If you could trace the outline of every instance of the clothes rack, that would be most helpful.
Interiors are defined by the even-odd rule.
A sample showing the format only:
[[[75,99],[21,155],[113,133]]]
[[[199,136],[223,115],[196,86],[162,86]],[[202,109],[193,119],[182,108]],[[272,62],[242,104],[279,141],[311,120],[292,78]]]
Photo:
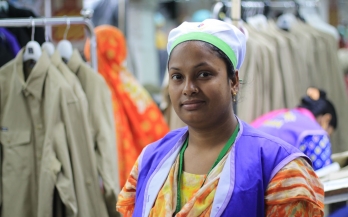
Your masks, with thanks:
[[[290,8],[296,8],[299,4],[299,6],[308,7],[318,7],[320,2],[320,0],[311,0],[299,2],[297,1],[278,1],[280,2],[272,1],[248,1],[232,0],[231,2],[229,1],[220,1],[215,4],[213,8],[213,18],[218,18],[218,15],[222,8],[225,6],[229,8],[232,8],[231,12],[231,16],[232,20],[239,19],[235,17],[234,18],[234,13],[233,8],[238,7],[239,12],[241,8],[248,8],[261,9],[267,7],[267,6],[271,8],[278,8],[276,9],[283,8],[285,9]],[[233,2],[235,1],[239,1],[240,2],[240,6],[235,6]],[[237,12],[236,16],[240,16],[240,11],[239,13]]]
[[[93,69],[97,71],[98,69],[97,54],[97,50],[96,37],[94,33],[94,26],[90,19],[85,17],[71,17],[65,16],[67,17],[63,17],[41,18],[36,18],[14,19],[1,19],[0,22],[0,27],[31,27],[33,22],[37,28],[37,26],[43,26],[41,27],[48,26],[65,25],[69,22],[71,24],[84,24],[88,32],[90,38],[91,48],[91,62]]]

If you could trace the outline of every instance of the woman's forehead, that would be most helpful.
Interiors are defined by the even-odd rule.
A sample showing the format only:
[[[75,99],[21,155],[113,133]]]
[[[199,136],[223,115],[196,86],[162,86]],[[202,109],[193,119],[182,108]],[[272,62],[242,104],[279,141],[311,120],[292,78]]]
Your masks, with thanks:
[[[214,53],[212,49],[210,48],[206,42],[198,41],[186,41],[176,46],[172,51],[169,57],[169,60],[173,57],[177,58],[178,56],[179,58],[185,56],[192,57],[192,55],[198,55],[203,58],[203,57],[207,56],[214,55]]]

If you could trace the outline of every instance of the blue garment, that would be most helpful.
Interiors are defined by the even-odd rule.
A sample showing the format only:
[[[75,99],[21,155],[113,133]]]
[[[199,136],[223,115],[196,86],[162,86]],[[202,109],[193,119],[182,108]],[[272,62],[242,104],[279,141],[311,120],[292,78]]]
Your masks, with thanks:
[[[343,208],[334,213],[335,214],[330,215],[330,217],[348,217],[348,207],[344,207],[346,208]]]
[[[296,109],[276,111],[270,112],[270,114],[275,113],[275,116],[269,115],[269,118],[260,118],[261,121],[256,120],[255,122],[260,126],[254,125],[257,129],[261,131],[281,139],[299,149],[309,157],[312,161],[314,170],[317,170],[332,163],[331,156],[331,144],[326,131],[318,124],[310,111],[303,108],[296,108]]]
[[[311,162],[301,151],[287,143],[270,135],[261,132],[255,129],[240,120],[240,129],[234,145],[228,155],[223,170],[222,170],[212,206],[211,216],[220,216],[225,217],[232,216],[255,217],[255,216],[262,217],[265,215],[265,201],[264,196],[270,181],[280,169],[293,160],[299,157],[303,157]],[[146,147],[139,158],[139,174],[137,183],[136,198],[135,206],[133,216],[139,217],[148,215],[167,176],[188,134],[188,129],[186,127],[168,133],[164,138]]]
[[[14,58],[20,50],[21,49],[17,39],[12,33],[5,28],[1,27],[0,28],[0,33],[4,35],[6,39],[7,44],[12,52]]]
[[[303,139],[307,136],[312,135],[327,135],[326,131],[324,131],[320,125],[315,121],[315,119],[308,116],[304,112],[309,111],[302,108],[301,109],[297,108],[298,109],[286,110],[282,111],[284,112],[279,113],[275,116],[268,119],[264,120],[262,124],[256,128],[261,131],[281,139],[290,144],[298,148]]]
[[[329,138],[327,135],[308,135],[310,136],[306,136],[300,144],[299,149],[311,159],[313,163],[313,167],[315,171],[321,168],[331,164],[332,163],[331,156],[331,146]]]

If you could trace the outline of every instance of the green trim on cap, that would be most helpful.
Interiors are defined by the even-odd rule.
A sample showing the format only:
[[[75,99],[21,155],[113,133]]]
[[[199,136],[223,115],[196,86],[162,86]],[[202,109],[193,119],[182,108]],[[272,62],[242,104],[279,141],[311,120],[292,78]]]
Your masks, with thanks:
[[[224,53],[225,53],[232,63],[234,68],[238,67],[237,66],[237,60],[236,56],[234,52],[228,44],[219,38],[213,35],[207,33],[201,32],[192,32],[180,36],[174,41],[171,47],[170,54],[172,51],[177,45],[186,41],[193,41],[191,40],[203,41],[211,44],[218,48]]]

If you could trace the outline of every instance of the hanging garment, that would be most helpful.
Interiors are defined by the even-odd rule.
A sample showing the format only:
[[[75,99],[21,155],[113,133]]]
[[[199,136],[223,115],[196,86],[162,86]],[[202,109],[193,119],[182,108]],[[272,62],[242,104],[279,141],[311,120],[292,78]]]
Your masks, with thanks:
[[[15,36],[5,28],[0,27],[0,34],[3,34],[5,38],[8,45],[8,46],[12,52],[13,56],[15,57],[20,50],[21,49],[19,44]]]
[[[283,36],[287,43],[290,53],[291,64],[293,64],[293,71],[289,72],[294,75],[295,82],[291,84],[295,87],[294,83],[296,83],[297,92],[296,99],[297,99],[296,103],[298,103],[298,99],[306,92],[307,88],[307,84],[309,83],[308,78],[308,73],[306,70],[306,64],[300,54],[303,53],[303,52],[299,43],[294,35],[287,31],[280,29],[277,27],[275,22],[271,20],[268,23],[268,24],[273,34],[278,34],[282,36]]]
[[[73,74],[73,73],[63,61],[59,53],[60,52],[56,50],[51,57],[51,62],[61,73],[69,85],[73,90],[75,94],[79,99],[86,111],[88,111],[88,104],[86,96],[76,75],[77,74]]]
[[[23,70],[23,49],[15,59],[0,69],[1,95],[1,133],[0,137],[3,155],[2,164],[2,187],[1,216],[5,217],[10,216],[42,217],[51,216],[54,209],[53,204],[53,195],[56,188],[59,193],[66,213],[70,216],[108,216],[106,210],[99,187],[96,162],[94,156],[94,149],[88,126],[87,112],[81,105],[78,99],[61,74],[51,63],[47,55],[44,51],[26,81],[24,81]]]
[[[286,38],[281,35],[278,31],[274,29],[269,26],[268,30],[264,31],[263,30],[263,34],[267,36],[269,40],[275,41],[275,43],[278,55],[277,56],[280,68],[282,81],[282,85],[284,90],[284,99],[286,107],[295,107],[298,103],[298,96],[301,94],[297,90],[299,89],[293,84],[296,84],[297,78],[294,72],[294,64],[291,57],[290,49],[287,43]]]
[[[330,34],[326,34],[322,33],[321,36],[325,39],[326,43],[326,51],[330,52],[325,52],[327,61],[329,65],[329,70],[327,74],[329,74],[331,87],[329,90],[331,91],[329,96],[336,108],[339,119],[340,119],[339,126],[333,136],[332,141],[334,145],[333,150],[334,153],[341,152],[348,150],[348,136],[346,130],[348,127],[348,112],[347,114],[348,106],[348,98],[345,92],[345,86],[344,79],[342,79],[342,74],[339,67],[339,63],[337,51],[338,51],[338,46],[336,41],[334,37]]]
[[[43,90],[48,96],[51,91],[52,85],[43,85],[47,79],[45,75],[49,74],[48,81],[55,72],[49,65],[50,63],[48,57],[43,54],[32,71],[27,81],[24,81],[23,73],[22,52],[14,60],[1,69],[0,76],[2,77],[1,92],[1,114],[2,118],[1,123],[2,128],[1,135],[1,142],[3,150],[3,166],[7,165],[2,172],[2,183],[3,187],[2,198],[2,211],[1,216],[38,216],[37,204],[38,198],[37,193],[38,191],[37,180],[39,176],[45,133],[45,120],[42,112],[45,106],[47,107],[43,98]],[[47,166],[53,167],[54,162],[50,162]],[[12,206],[16,203],[16,207]]]
[[[247,50],[250,43],[250,45],[246,61],[240,71],[240,76],[243,80],[237,105],[237,112],[245,121],[249,122],[263,114],[273,110],[286,107],[291,108],[295,107],[301,97],[308,87],[317,87],[326,90],[336,108],[342,124],[338,128],[332,136],[331,140],[333,153],[346,150],[348,136],[342,132],[346,127],[348,117],[346,111],[348,108],[348,101],[345,93],[343,80],[339,68],[337,53],[337,43],[332,35],[321,31],[296,19],[288,31],[280,30],[276,25],[274,21],[268,21],[268,25],[264,25],[265,30],[260,30],[249,25],[245,24],[245,28],[249,31],[249,38],[247,44]],[[251,61],[247,61],[253,57],[257,52],[257,56]]]
[[[69,68],[78,78],[86,95],[88,103],[88,114],[90,126],[90,134],[92,135],[98,171],[103,183],[103,194],[107,209],[110,217],[118,216],[115,207],[118,191],[119,193],[119,181],[117,171],[117,154],[115,144],[115,132],[114,119],[112,109],[111,93],[103,77],[96,72],[83,61],[78,51],[74,50],[72,55],[67,64]]]
[[[249,37],[247,41],[246,48],[247,48],[246,53],[249,55],[246,55],[244,62],[239,72],[239,76],[242,80],[242,84],[240,86],[240,90],[238,94],[237,109],[238,116],[243,120],[250,123],[253,119],[253,117],[257,117],[257,115],[261,115],[262,110],[263,106],[263,91],[264,91],[262,83],[263,81],[262,77],[263,77],[262,69],[263,65],[263,54],[262,50],[264,50],[262,44],[257,42],[254,38]]]
[[[264,95],[263,100],[264,100],[262,112],[268,111],[273,108],[277,108],[279,109],[285,106],[285,98],[284,94],[282,77],[280,68],[279,63],[277,60],[277,52],[276,45],[274,41],[270,41],[267,37],[257,30],[251,26],[245,25],[246,29],[249,31],[250,37],[253,37],[265,46],[265,50],[261,50],[266,53],[263,56],[263,63],[264,69],[262,69],[262,77],[263,81]]]
[[[313,172],[308,161],[298,157],[303,156],[298,150],[279,140],[269,137],[265,134],[260,134],[245,123],[241,122],[240,129],[235,144],[228,153],[212,171],[208,176],[202,187],[200,185],[198,191],[194,193],[190,199],[175,216],[179,217],[194,216],[206,217],[211,216],[229,216],[233,213],[243,216],[265,216],[267,210],[267,216],[272,216],[272,210],[276,214],[288,212],[290,207],[298,212],[315,213],[319,216],[323,214],[323,193],[322,185],[316,175],[310,176]],[[120,194],[117,209],[126,216],[172,216],[176,206],[176,196],[178,164],[178,153],[187,136],[187,128],[183,128],[170,133],[163,139],[145,148],[136,163],[127,183]],[[296,178],[289,176],[289,170],[304,178],[307,187],[295,189],[297,184]],[[261,163],[257,153],[266,153],[265,147],[278,151],[267,151],[270,155],[265,156],[261,155],[262,160],[267,164]],[[270,177],[266,169],[274,168]],[[258,175],[255,171],[262,171],[263,177]],[[288,187],[286,190],[282,188],[285,183]],[[262,169],[253,168],[261,165]],[[247,177],[242,174],[249,174]],[[292,192],[287,190],[292,188]],[[148,198],[145,203],[144,198]],[[246,147],[247,144],[253,144]]]
[[[95,28],[95,32],[97,37],[98,59],[98,70],[105,79],[112,93],[113,105],[116,125],[117,147],[119,156],[120,184],[123,186],[137,158],[145,146],[163,137],[169,130],[160,110],[147,92],[127,70],[121,66],[126,57],[126,43],[123,34],[115,27],[105,25]],[[84,52],[87,59],[90,59],[90,44],[87,40]]]
[[[11,51],[8,47],[6,43],[6,41],[1,41],[0,46],[0,67],[4,65],[13,59],[14,56],[13,55]],[[1,38],[0,40],[2,40]]]
[[[332,35],[318,30],[308,25],[300,23],[290,30],[296,34],[304,34],[312,39],[308,43],[308,44],[312,43],[312,47],[316,49],[306,55],[309,57],[313,56],[314,60],[308,62],[312,65],[310,72],[311,74],[311,83],[307,86],[313,86],[325,89],[328,95],[335,107],[340,121],[337,129],[331,139],[333,153],[341,152],[347,150],[348,139],[348,135],[344,132],[347,126],[348,114],[347,115],[348,104],[348,100],[344,91],[344,83],[340,72],[337,53],[338,47],[336,40]],[[299,38],[304,38],[300,36]]]

